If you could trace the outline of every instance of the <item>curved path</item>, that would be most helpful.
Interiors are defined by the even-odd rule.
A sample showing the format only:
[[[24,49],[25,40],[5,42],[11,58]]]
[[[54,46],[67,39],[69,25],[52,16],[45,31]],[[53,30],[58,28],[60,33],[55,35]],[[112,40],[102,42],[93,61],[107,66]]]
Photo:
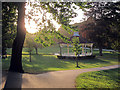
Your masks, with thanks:
[[[9,72],[8,75],[7,80],[5,86],[7,88],[12,88],[10,87],[14,88],[12,87],[17,88],[21,88],[19,87],[24,88],[75,88],[75,80],[78,75],[84,72],[95,71],[105,70],[112,69],[120,67],[120,65],[112,65],[114,66],[110,66],[95,68],[83,69],[73,70],[57,71],[44,73],[42,74],[25,74],[17,73]]]

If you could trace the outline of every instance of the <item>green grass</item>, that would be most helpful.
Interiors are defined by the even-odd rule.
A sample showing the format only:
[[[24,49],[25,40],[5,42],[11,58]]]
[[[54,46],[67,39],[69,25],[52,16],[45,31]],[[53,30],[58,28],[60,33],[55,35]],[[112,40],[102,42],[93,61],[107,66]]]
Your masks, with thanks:
[[[60,52],[59,51],[59,45],[55,45],[48,47],[40,49],[39,47],[38,49],[38,54],[52,54]],[[27,48],[23,48],[22,54],[29,54],[28,49]],[[7,54],[11,54],[12,53],[12,49],[10,48],[7,49]],[[37,53],[35,51],[35,49],[33,49],[32,54],[33,54]]]
[[[29,55],[27,55],[28,53],[26,48],[23,49],[23,53],[22,57],[23,67],[25,72],[34,73],[38,73],[47,71],[51,71],[66,70],[78,69],[91,68],[107,66],[112,65],[118,64],[118,57],[117,53],[112,53],[104,51],[103,54],[103,56],[98,56],[98,51],[94,51],[94,55],[95,54],[97,55],[95,59],[89,59],[79,60],[79,64],[80,68],[76,68],[76,61],[74,60],[64,59],[62,60],[57,58],[57,56],[53,55],[45,55],[48,54],[52,54],[58,52],[59,52],[58,44],[57,46],[53,46],[41,49],[38,49],[39,55],[35,55],[35,50],[33,51],[32,58],[32,62],[29,62]],[[11,56],[9,55],[8,58],[4,59],[2,59],[2,69],[4,70],[8,70],[10,63]],[[11,49],[9,49],[7,50],[8,54],[12,53],[11,52]]]
[[[38,54],[50,54],[59,53],[60,49],[59,50],[59,45],[54,45],[49,47],[48,47],[40,49],[39,47],[38,50]],[[68,46],[64,46],[62,49],[63,54],[64,53],[67,53],[68,52],[67,47]],[[23,48],[23,50],[22,54],[29,54],[28,49],[27,48]],[[12,53],[12,49],[10,48],[7,49],[7,54],[11,54]],[[72,48],[70,46],[69,48],[69,52],[71,53],[72,52]],[[33,49],[32,54],[35,54],[35,49]],[[88,52],[90,52],[90,50],[85,50]]]
[[[119,72],[120,74],[120,68],[116,68],[118,69],[105,70],[101,71],[89,72],[81,74],[76,78],[76,87],[79,88],[84,88],[88,89],[93,88],[120,88],[120,84],[119,86],[120,81],[120,77]],[[114,90],[119,90],[117,89],[111,89]]]

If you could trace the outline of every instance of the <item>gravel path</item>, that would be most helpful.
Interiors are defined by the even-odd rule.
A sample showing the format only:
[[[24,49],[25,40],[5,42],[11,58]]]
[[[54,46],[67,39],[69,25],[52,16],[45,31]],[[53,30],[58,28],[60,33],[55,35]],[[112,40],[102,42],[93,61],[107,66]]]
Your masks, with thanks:
[[[120,67],[120,65],[114,65],[110,66],[95,68],[83,69],[73,70],[69,70],[59,71],[49,72],[41,74],[25,74],[9,72],[8,75],[7,80],[5,86],[7,88],[75,88],[75,80],[78,75],[85,72],[94,71],[105,70],[112,69]]]

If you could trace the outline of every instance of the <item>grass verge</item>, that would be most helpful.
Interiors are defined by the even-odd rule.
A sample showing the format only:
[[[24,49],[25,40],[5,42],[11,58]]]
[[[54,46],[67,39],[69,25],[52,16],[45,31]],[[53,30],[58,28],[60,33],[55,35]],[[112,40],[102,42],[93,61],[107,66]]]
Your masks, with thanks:
[[[88,89],[93,88],[99,88],[97,89],[102,88],[112,88],[112,90],[118,90],[118,87],[120,90],[120,84],[119,86],[120,81],[120,77],[119,72],[120,74],[120,68],[116,68],[118,69],[105,70],[101,71],[89,72],[81,74],[76,78],[76,88],[84,88]],[[115,88],[117,89],[114,89]]]

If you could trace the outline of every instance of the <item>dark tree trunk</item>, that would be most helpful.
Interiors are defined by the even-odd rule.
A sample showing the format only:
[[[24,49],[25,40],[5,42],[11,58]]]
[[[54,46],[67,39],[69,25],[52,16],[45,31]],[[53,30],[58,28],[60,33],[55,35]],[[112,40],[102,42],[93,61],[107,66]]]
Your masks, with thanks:
[[[9,71],[18,72],[23,73],[24,72],[22,66],[22,50],[25,38],[26,33],[25,26],[24,18],[25,14],[25,3],[23,2],[19,2],[18,5],[18,15],[17,30],[17,34],[15,39],[13,43],[12,49],[12,53],[10,65]]]
[[[103,56],[102,51],[102,47],[100,45],[99,50],[99,55],[102,56]]]
[[[120,54],[118,52],[118,62],[120,62]]]
[[[60,51],[60,56],[62,56],[62,48],[59,43]]]
[[[118,48],[118,62],[120,62],[120,48]]]
[[[31,61],[31,50],[30,52],[30,63]]]
[[[76,64],[77,66],[75,67],[79,68],[78,61],[79,54],[78,57],[76,54]]]
[[[36,48],[35,46],[36,54],[38,54],[37,46]]]
[[[77,67],[79,67],[78,64],[78,59],[76,57],[76,61]]]

